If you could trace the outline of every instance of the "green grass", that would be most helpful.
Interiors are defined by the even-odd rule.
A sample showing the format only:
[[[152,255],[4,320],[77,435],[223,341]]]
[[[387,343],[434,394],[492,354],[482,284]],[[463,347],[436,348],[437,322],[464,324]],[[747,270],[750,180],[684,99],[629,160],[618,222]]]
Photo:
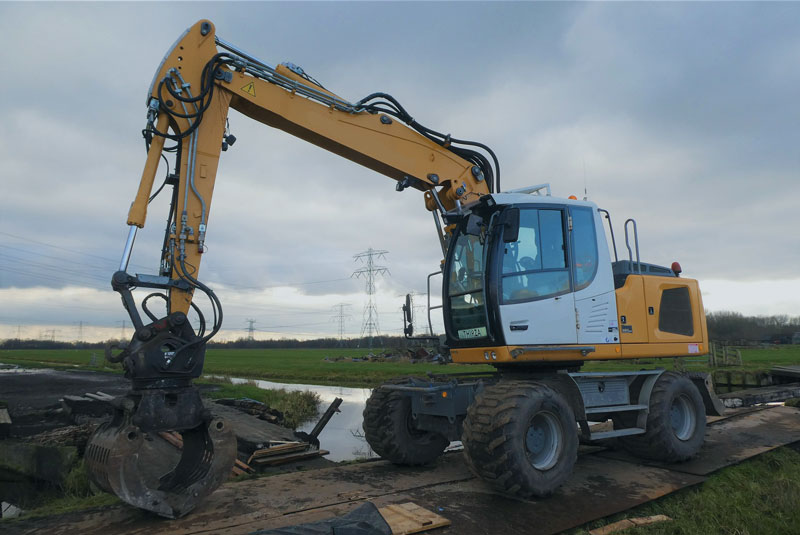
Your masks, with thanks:
[[[494,369],[487,365],[464,365],[412,364],[405,362],[327,362],[324,357],[363,357],[370,351],[366,349],[209,349],[206,355],[204,374],[264,379],[276,382],[343,386],[374,386],[390,378],[405,375],[424,375],[429,372],[441,373],[486,372]],[[121,371],[120,365],[113,365],[104,361],[101,350],[0,350],[0,361],[28,366],[75,367],[86,369]],[[729,369],[752,371],[768,371],[772,366],[796,364],[800,363],[800,346],[779,346],[769,349],[742,349],[743,366]],[[636,360],[589,362],[584,367],[584,371],[617,371],[658,367],[673,368],[674,362],[670,359]],[[93,353],[98,355],[98,366],[88,367]],[[692,366],[693,371],[711,371],[707,366]]]
[[[744,369],[748,371],[756,371],[767,370],[772,367],[778,365],[787,365],[800,364],[800,345],[782,345],[763,349],[759,348],[747,349],[742,349],[742,368],[737,367],[736,369]]]
[[[233,376],[241,376],[266,379],[278,382],[343,386],[374,386],[390,378],[409,374],[424,375],[428,372],[443,373],[454,373],[492,370],[487,366],[416,364],[397,362],[325,362],[324,357],[364,357],[370,350],[348,349],[296,349],[292,350],[272,349],[243,349],[241,350],[211,350],[207,353],[205,372]]]
[[[800,530],[800,508],[796,506],[800,501],[800,453],[789,447],[783,447],[756,457],[712,475],[705,483],[673,494],[619,514],[596,521],[568,533],[572,535],[583,534],[592,529],[626,518],[633,518],[661,514],[671,517],[673,521],[629,529],[624,534],[639,535],[672,534],[677,535],[752,535],[795,534]]]
[[[372,387],[392,377],[407,375],[424,375],[428,372],[441,373],[455,373],[493,371],[489,365],[465,365],[413,364],[405,362],[330,362],[323,360],[327,356],[333,358],[340,356],[350,357],[363,357],[371,351],[364,349],[209,349],[206,356],[203,374],[235,377],[256,378],[285,383]],[[97,350],[0,350],[0,362],[30,366],[68,367],[96,370],[113,369],[120,370],[119,365],[112,365],[104,361],[101,352]],[[93,352],[99,355],[99,366],[88,367]]]
[[[66,477],[62,485],[58,486],[47,486],[38,491],[33,499],[16,503],[25,511],[19,519],[41,517],[121,503],[117,497],[103,492],[94,493],[89,485],[86,464],[82,460],[75,464]],[[7,522],[14,522],[13,518]]]
[[[308,391],[288,391],[284,389],[272,389],[268,390],[262,389],[254,384],[241,384],[235,385],[223,380],[209,381],[204,379],[201,383],[210,383],[218,386],[218,390],[205,393],[204,395],[213,399],[228,398],[249,398],[264,403],[270,407],[284,413],[284,426],[295,429],[300,425],[317,417],[320,398],[316,392]]]

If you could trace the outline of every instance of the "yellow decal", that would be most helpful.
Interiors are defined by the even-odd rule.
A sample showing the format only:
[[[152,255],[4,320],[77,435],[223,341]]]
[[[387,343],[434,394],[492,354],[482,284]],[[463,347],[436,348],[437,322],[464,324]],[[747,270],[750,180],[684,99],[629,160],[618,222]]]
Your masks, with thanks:
[[[255,94],[254,82],[249,83],[240,89],[250,95],[255,97],[257,95]]]

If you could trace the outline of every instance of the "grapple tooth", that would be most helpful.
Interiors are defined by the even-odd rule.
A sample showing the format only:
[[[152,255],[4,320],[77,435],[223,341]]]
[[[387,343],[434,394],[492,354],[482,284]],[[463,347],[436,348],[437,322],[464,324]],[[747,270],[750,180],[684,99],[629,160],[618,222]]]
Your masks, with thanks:
[[[147,510],[168,518],[178,518],[188,513],[227,479],[234,463],[237,449],[235,435],[231,427],[224,420],[216,419],[182,432],[183,446],[180,451],[159,438],[156,433],[147,433],[131,423],[130,415],[126,414],[100,426],[88,443],[85,457],[90,480],[101,489],[136,507]]]

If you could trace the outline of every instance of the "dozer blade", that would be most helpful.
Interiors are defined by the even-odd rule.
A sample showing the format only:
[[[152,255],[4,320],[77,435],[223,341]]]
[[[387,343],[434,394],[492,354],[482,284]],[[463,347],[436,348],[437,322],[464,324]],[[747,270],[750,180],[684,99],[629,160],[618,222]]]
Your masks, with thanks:
[[[134,506],[168,518],[179,518],[192,510],[227,479],[234,463],[237,449],[235,435],[231,427],[220,419],[207,420],[195,427],[181,432],[183,445],[181,450],[163,450],[165,444],[155,431],[145,431],[132,423],[133,418],[130,411],[120,410],[112,421],[102,424],[89,441],[85,455],[90,480],[100,488]]]

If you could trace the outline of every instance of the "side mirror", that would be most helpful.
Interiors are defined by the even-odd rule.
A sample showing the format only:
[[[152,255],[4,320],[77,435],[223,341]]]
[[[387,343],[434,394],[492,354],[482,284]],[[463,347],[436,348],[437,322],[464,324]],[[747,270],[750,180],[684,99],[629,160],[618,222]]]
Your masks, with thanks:
[[[465,231],[467,235],[476,236],[481,236],[481,225],[483,222],[483,218],[475,214],[470,214],[467,219]]]
[[[407,338],[413,336],[413,309],[411,301],[411,295],[407,293],[405,303],[402,308],[404,315],[404,334]]]
[[[513,207],[505,209],[502,213],[500,221],[503,229],[503,243],[512,243],[518,241],[520,221],[520,213],[519,208]]]

